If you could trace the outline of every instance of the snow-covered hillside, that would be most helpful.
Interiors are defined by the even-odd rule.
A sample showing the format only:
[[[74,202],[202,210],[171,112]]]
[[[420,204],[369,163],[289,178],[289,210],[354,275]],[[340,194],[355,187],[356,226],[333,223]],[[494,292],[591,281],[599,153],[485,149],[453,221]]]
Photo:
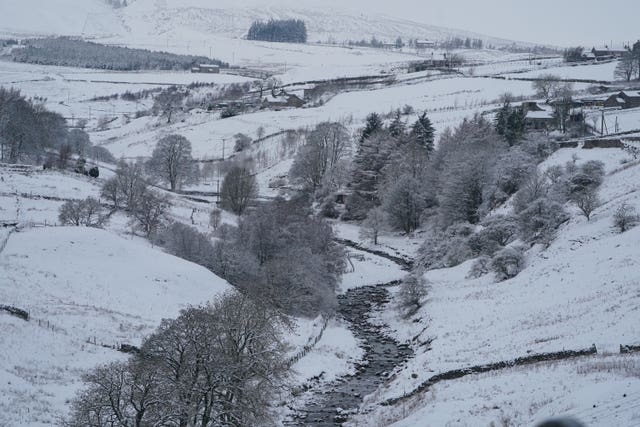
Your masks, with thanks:
[[[259,20],[296,18],[304,20],[307,24],[310,42],[319,42],[370,39],[372,35],[382,40],[393,41],[398,37],[444,40],[454,37],[482,38],[486,43],[498,46],[511,45],[511,41],[474,33],[415,22],[367,12],[366,3],[362,2],[361,7],[351,4],[341,7],[327,7],[324,3],[312,2],[272,2],[267,6],[262,2],[251,1],[243,2],[195,0],[131,0],[126,8],[116,9],[109,7],[104,0],[56,0],[44,2],[36,0],[22,0],[18,3],[7,0],[1,0],[0,8],[4,12],[0,18],[0,34],[19,35],[66,35],[91,37],[120,36],[125,40],[139,42],[146,36],[149,43],[164,43],[168,35],[172,35],[171,43],[188,40],[202,39],[203,35],[216,35],[231,38],[243,37],[253,21]]]
[[[491,275],[476,279],[467,279],[471,261],[453,268],[429,271],[425,276],[431,283],[425,304],[413,322],[401,319],[391,308],[380,319],[392,327],[399,338],[413,342],[417,349],[416,356],[391,382],[367,399],[374,415],[364,415],[357,421],[372,425],[414,426],[419,425],[448,425],[471,426],[510,421],[509,425],[528,425],[552,415],[570,414],[592,425],[634,425],[638,422],[637,399],[640,388],[638,356],[617,356],[620,345],[640,345],[637,326],[640,322],[640,260],[637,249],[640,226],[622,234],[613,229],[612,215],[623,202],[640,209],[640,165],[632,160],[627,152],[619,149],[560,149],[539,167],[562,165],[576,157],[578,164],[588,160],[605,161],[607,174],[600,191],[602,203],[589,222],[575,211],[548,248],[535,246],[527,252],[526,267],[515,279],[497,283]],[[442,372],[542,353],[589,348],[594,343],[600,355],[573,362],[544,363],[528,367],[520,367],[443,382],[392,408],[377,406],[379,402],[411,392],[429,377]],[[623,394],[633,398],[624,400]]]
[[[0,0],[0,35],[17,36],[46,36],[57,35],[99,37],[111,36],[125,33],[125,28],[111,7],[102,0],[22,0],[18,2],[11,0]]]
[[[26,322],[2,312],[0,316],[3,343],[0,352],[0,403],[0,425],[46,425],[57,424],[56,418],[64,414],[66,403],[81,386],[80,375],[82,371],[99,363],[121,359],[123,355],[112,349],[104,349],[99,345],[117,346],[122,343],[138,345],[143,337],[157,327],[161,319],[174,317],[187,305],[205,303],[230,287],[227,283],[201,267],[151,248],[147,244],[122,238],[110,232],[81,227],[28,228],[10,235],[0,258],[0,302],[29,311],[32,320]]]
[[[126,355],[115,350],[121,344],[139,345],[165,318],[175,318],[180,310],[190,305],[204,304],[232,288],[229,284],[203,267],[167,254],[141,237],[130,235],[127,218],[120,214],[113,215],[105,230],[82,227],[58,227],[58,210],[65,200],[78,200],[90,196],[99,197],[102,178],[96,180],[75,173],[0,165],[0,223],[19,223],[18,230],[0,227],[0,306],[9,306],[27,311],[31,319],[27,322],[0,309],[0,426],[59,426],[68,412],[70,401],[83,386],[82,375],[99,364],[126,359]],[[313,377],[322,376],[322,383],[354,372],[354,363],[360,359],[362,350],[344,322],[335,319],[326,323],[321,317],[314,319],[292,319],[292,328],[286,335],[292,357],[325,327],[324,340],[291,368],[295,384],[301,384]],[[174,196],[170,215],[175,220],[191,225],[192,214],[196,228],[208,230],[208,211],[205,204]],[[354,262],[354,268],[344,286],[365,276],[372,284],[375,279],[364,259]],[[403,273],[379,260],[368,261],[378,263],[385,274],[398,278]],[[112,171],[101,167],[101,177],[111,177]],[[225,213],[221,221],[234,223],[235,218]]]

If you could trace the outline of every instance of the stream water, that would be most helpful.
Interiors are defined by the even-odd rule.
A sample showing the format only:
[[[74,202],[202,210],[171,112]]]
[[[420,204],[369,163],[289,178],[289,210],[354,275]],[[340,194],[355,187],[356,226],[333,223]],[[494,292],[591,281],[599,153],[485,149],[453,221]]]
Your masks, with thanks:
[[[375,391],[385,380],[395,367],[403,363],[412,356],[412,350],[406,345],[400,344],[383,333],[380,327],[369,322],[369,318],[372,312],[389,301],[389,292],[385,285],[378,285],[351,289],[346,294],[339,296],[339,314],[350,323],[350,329],[360,341],[365,353],[363,361],[357,365],[355,374],[340,378],[321,390],[316,391],[311,402],[304,408],[298,411],[288,425],[303,426],[340,426],[347,421],[349,414],[357,410],[365,396]]]

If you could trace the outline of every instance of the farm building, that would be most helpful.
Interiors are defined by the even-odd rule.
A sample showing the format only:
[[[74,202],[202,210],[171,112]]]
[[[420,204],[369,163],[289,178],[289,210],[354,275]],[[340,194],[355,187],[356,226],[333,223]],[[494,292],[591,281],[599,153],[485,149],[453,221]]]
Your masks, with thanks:
[[[193,73],[208,73],[215,74],[220,73],[220,67],[216,65],[210,64],[200,64],[192,66],[191,71]]]
[[[621,48],[619,49],[612,49],[606,46],[603,48],[597,49],[594,47],[591,51],[592,56],[589,56],[598,60],[619,58],[623,56],[624,54],[628,52],[628,49]]]
[[[433,49],[437,46],[435,41],[425,40],[417,40],[416,39],[415,44],[416,49],[420,50]]]
[[[636,108],[640,107],[640,94],[628,94],[622,91],[617,94],[611,96],[604,101],[604,107],[613,108],[621,108],[623,109]]]
[[[524,102],[519,106],[525,113],[525,121],[527,129],[541,130],[550,129],[556,127],[556,119],[550,106],[546,108],[539,106],[536,102],[528,101],[529,102]]]
[[[278,109],[290,107],[298,108],[303,106],[305,102],[301,98],[296,95],[286,93],[284,91],[278,94],[271,94],[263,99],[262,104],[262,108]]]

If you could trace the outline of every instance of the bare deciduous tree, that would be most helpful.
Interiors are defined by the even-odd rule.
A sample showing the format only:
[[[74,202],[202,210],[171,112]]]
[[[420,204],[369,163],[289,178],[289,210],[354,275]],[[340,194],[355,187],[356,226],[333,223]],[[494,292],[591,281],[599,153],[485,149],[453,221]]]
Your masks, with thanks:
[[[183,101],[186,95],[186,94],[177,89],[177,87],[173,86],[164,90],[154,98],[154,104],[152,109],[154,113],[167,118],[167,123],[170,123],[174,113],[181,110]]]
[[[582,215],[586,217],[589,222],[592,212],[600,206],[600,202],[599,198],[597,194],[597,190],[593,189],[587,189],[572,196],[572,200],[576,205],[579,209]]]
[[[614,74],[615,78],[627,81],[630,81],[634,75],[638,72],[638,67],[639,65],[636,58],[632,52],[626,52],[619,61],[615,69]]]
[[[107,221],[107,217],[104,213],[104,210],[99,201],[93,197],[89,197],[84,200],[71,200],[64,203],[61,207],[59,213],[59,220],[62,225],[68,225],[94,227],[100,227]]]
[[[399,307],[405,317],[408,318],[414,315],[419,310],[422,305],[422,301],[427,294],[427,281],[419,271],[408,275],[403,280],[400,286],[400,290],[398,295],[399,301]]]
[[[134,209],[129,213],[133,218],[140,229],[147,237],[151,236],[160,226],[166,218],[166,214],[170,206],[170,202],[167,196],[161,194],[155,191],[149,190],[144,193],[137,202]]]
[[[252,176],[249,170],[238,166],[233,166],[225,177],[220,192],[220,199],[223,207],[230,210],[237,215],[242,215],[248,206],[251,200],[257,196],[257,184],[254,176]]]
[[[547,101],[551,100],[555,95],[560,85],[561,78],[557,75],[551,74],[541,74],[532,84],[533,88],[536,92],[537,96]]]
[[[215,208],[210,212],[209,223],[210,227],[215,231],[217,230],[220,225],[221,221],[222,211],[219,209]]]
[[[183,136],[174,134],[164,137],[158,142],[146,167],[149,174],[163,182],[168,183],[172,192],[179,188],[184,184],[195,181],[197,178],[196,166],[192,158],[190,141]]]
[[[269,425],[273,423],[270,405],[274,394],[283,388],[288,372],[282,330],[289,325],[279,313],[236,292],[231,292],[220,297],[209,306],[185,308],[176,320],[163,320],[160,326],[143,344],[139,354],[134,355],[130,361],[113,363],[99,367],[84,377],[87,387],[73,403],[71,417],[66,423],[73,427],[87,426],[104,427],[110,426],[133,427],[169,425],[201,427],[224,426]]]
[[[106,181],[101,192],[101,196],[109,201],[113,204],[115,209],[122,208],[132,212],[141,198],[148,190],[148,186],[145,179],[143,171],[143,166],[140,162],[134,163],[128,163],[124,161],[120,161],[115,176]]]
[[[613,218],[614,225],[620,233],[625,232],[637,225],[640,221],[640,217],[637,212],[634,206],[630,205],[625,202],[616,209]]]

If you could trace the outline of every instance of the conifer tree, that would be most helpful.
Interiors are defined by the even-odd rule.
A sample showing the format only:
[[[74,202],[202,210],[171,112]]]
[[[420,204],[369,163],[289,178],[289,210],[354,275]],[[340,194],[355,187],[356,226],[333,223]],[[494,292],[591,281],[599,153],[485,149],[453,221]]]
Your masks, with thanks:
[[[434,128],[430,120],[425,113],[424,113],[419,116],[417,121],[413,125],[411,130],[411,134],[414,140],[418,145],[422,147],[429,153],[434,150]]]
[[[401,111],[398,109],[395,113],[393,119],[388,128],[390,134],[399,141],[403,139],[404,136],[406,136],[406,125],[402,119]]]
[[[365,127],[362,132],[360,139],[360,143],[362,143],[368,138],[377,132],[383,129],[383,123],[380,117],[377,113],[370,113],[366,118],[366,122]]]

